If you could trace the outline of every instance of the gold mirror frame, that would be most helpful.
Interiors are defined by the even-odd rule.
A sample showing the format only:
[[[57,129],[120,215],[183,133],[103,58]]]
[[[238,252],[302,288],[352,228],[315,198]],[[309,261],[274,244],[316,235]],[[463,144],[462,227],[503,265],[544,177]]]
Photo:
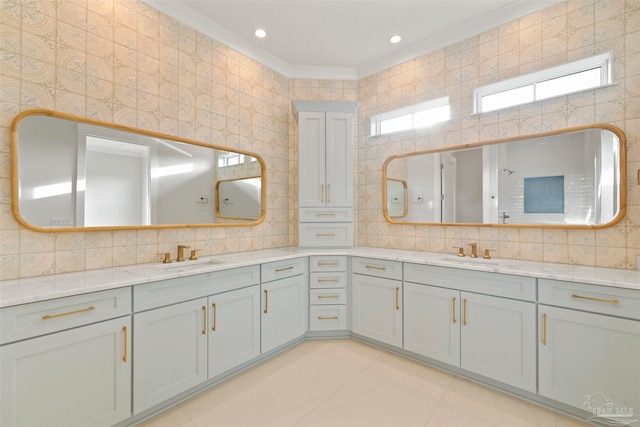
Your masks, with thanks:
[[[247,151],[209,144],[194,140],[126,126],[44,109],[35,109],[25,111],[17,115],[12,122],[10,130],[11,174],[11,208],[14,218],[23,226],[31,230],[39,232],[63,232],[152,229],[219,227],[242,226],[254,226],[263,222],[266,215],[266,182],[267,170],[265,161],[260,155]],[[165,224],[109,226],[65,227],[43,227],[32,225],[21,216],[19,208],[19,182],[18,151],[18,127],[21,121],[29,116],[47,116],[89,125],[93,125],[149,137],[163,139],[208,148],[214,150],[229,151],[253,157],[259,162],[261,169],[261,201],[260,216],[251,222],[241,222],[174,224]],[[212,189],[217,183],[211,182]]]
[[[473,227],[535,228],[572,229],[598,229],[610,227],[621,221],[626,214],[627,200],[627,180],[626,137],[623,131],[616,126],[608,124],[596,124],[546,132],[487,141],[437,149],[414,152],[391,156],[384,163],[382,167],[382,200],[383,214],[386,221],[392,224],[407,225],[425,225]],[[386,183],[388,179],[398,179],[387,177],[387,170],[391,160],[426,154],[441,153],[456,150],[465,150],[490,145],[551,136],[582,130],[595,129],[608,130],[617,136],[620,145],[619,162],[620,181],[619,186],[619,210],[616,216],[610,221],[604,224],[592,225],[568,224],[547,224],[539,223],[535,224],[525,223],[502,224],[498,223],[468,223],[446,222],[423,222],[395,221],[389,214],[387,210],[387,189]]]

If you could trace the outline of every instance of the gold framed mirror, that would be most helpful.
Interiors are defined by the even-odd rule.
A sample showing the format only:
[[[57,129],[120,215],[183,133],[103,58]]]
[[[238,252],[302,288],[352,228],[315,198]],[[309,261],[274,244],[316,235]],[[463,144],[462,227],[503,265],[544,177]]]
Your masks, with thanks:
[[[80,117],[48,110],[29,110],[20,114],[13,120],[11,128],[11,176],[12,212],[18,222],[30,229],[43,232],[155,228],[167,228],[257,225],[263,221],[266,213],[266,164],[258,154]],[[216,215],[217,181],[229,178],[252,180],[254,190],[245,213],[237,204],[234,218],[222,220]]]
[[[403,154],[390,157],[384,162],[382,174],[383,213],[387,222],[401,224],[562,228],[604,228],[615,224],[623,218],[626,211],[626,138],[623,131],[616,126],[605,124],[587,126],[471,144],[448,148]],[[400,221],[389,212],[390,182],[406,181],[408,213]]]

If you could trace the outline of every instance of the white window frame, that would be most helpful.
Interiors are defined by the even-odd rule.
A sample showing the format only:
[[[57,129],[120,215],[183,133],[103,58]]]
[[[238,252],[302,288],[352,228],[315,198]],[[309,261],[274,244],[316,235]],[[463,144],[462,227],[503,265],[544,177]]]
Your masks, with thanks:
[[[404,131],[418,128],[413,122],[413,118],[416,113],[423,113],[428,111],[446,106],[450,106],[449,96],[443,97],[395,110],[375,115],[371,117],[371,136],[377,136],[384,135],[381,133],[382,123],[385,121],[409,115],[411,115],[412,125],[411,127],[401,131]],[[397,133],[395,132],[389,132],[384,134]]]
[[[612,53],[608,52],[550,68],[514,78],[476,88],[473,95],[474,105],[474,114],[478,114],[491,111],[498,111],[502,109],[534,102],[544,99],[549,99],[570,94],[594,89],[612,84]],[[600,85],[580,90],[563,93],[551,97],[539,98],[536,93],[536,85],[543,82],[598,68],[600,69]],[[519,88],[527,87],[525,86],[533,86],[533,100],[494,109],[483,111],[482,106],[482,101],[484,97]]]

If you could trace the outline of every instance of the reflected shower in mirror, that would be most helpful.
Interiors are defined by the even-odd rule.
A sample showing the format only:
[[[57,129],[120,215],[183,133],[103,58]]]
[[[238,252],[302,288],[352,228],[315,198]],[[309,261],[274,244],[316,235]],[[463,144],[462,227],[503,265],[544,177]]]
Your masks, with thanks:
[[[405,223],[501,225],[529,225],[557,227],[598,227],[612,225],[624,216],[626,201],[625,183],[626,159],[624,133],[618,128],[608,125],[597,125],[549,133],[438,150],[395,156],[385,161],[384,176],[407,182],[408,213],[400,220],[391,215],[389,197],[396,192],[396,184],[386,179],[383,191],[386,202],[384,214],[388,221]]]
[[[264,162],[256,155],[178,138],[99,122],[44,110],[24,112],[14,120],[12,131],[12,188],[14,216],[26,226],[40,231],[54,229],[61,231],[94,228],[100,229],[117,228],[205,226],[218,224],[256,224],[262,220],[264,211]],[[216,213],[216,182],[232,177],[236,179],[251,179],[255,184],[250,207],[238,204],[233,220],[220,221]]]

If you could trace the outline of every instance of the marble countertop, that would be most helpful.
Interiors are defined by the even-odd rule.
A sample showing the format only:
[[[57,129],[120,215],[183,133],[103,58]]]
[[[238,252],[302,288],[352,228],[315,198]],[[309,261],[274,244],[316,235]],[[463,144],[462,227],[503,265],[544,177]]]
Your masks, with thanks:
[[[281,248],[221,255],[180,263],[163,264],[159,263],[128,266],[11,280],[0,281],[0,307],[4,307],[122,287],[196,274],[314,255],[341,255],[365,257],[482,271],[568,281],[640,290],[640,271],[505,259],[460,258],[451,254],[364,247],[345,249],[315,249]]]

